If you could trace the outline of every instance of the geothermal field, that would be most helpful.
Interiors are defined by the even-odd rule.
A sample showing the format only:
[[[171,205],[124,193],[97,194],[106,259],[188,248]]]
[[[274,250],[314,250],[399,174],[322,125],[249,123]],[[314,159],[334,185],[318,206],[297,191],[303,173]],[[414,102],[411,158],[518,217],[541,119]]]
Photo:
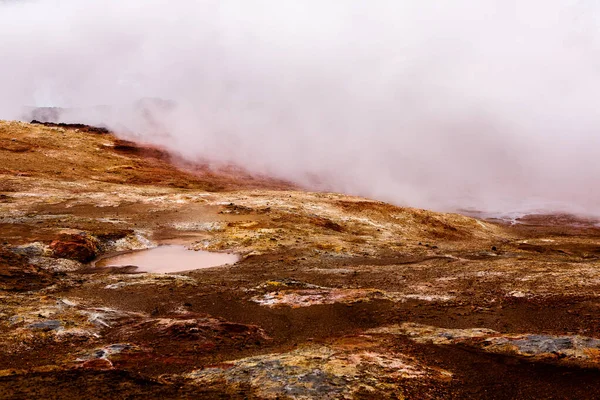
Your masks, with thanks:
[[[0,397],[9,399],[54,398],[166,398],[279,399],[596,398],[600,390],[600,227],[597,220],[566,215],[527,215],[511,220],[478,218],[396,206],[364,198],[325,192],[310,192],[281,181],[248,175],[239,169],[208,170],[201,165],[182,164],[162,149],[115,138],[114,134],[88,127],[0,121],[0,333]]]
[[[174,0],[0,0],[0,399],[268,399],[275,400],[600,399],[600,3],[590,0]]]

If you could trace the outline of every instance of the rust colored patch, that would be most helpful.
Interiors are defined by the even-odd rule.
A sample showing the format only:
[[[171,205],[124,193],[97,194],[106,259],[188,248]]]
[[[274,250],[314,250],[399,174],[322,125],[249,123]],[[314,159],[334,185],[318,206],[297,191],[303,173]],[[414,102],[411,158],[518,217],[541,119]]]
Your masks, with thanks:
[[[95,243],[90,238],[83,235],[77,235],[63,234],[58,239],[53,241],[50,245],[54,256],[58,258],[66,258],[86,263],[93,260],[98,255],[98,249]]]
[[[37,124],[42,125],[48,127],[54,127],[72,130],[78,130],[82,132],[98,134],[108,134],[111,132],[107,128],[103,127],[98,127],[82,124],[52,123],[54,122],[43,122],[33,119],[30,124]]]

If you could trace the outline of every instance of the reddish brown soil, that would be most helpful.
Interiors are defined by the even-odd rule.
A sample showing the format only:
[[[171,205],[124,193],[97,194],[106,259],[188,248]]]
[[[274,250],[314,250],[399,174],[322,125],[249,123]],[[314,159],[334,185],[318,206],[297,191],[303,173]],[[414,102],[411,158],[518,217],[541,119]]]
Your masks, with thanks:
[[[362,338],[369,329],[409,322],[449,329],[488,328],[507,335],[536,334],[600,338],[600,282],[595,275],[600,255],[600,230],[595,221],[562,215],[526,216],[515,225],[466,220],[462,217],[405,209],[364,199],[297,194],[285,182],[252,176],[233,167],[214,171],[205,166],[174,161],[164,150],[125,141],[84,127],[11,125],[0,130],[0,260],[1,327],[0,334],[0,398],[20,399],[43,398],[174,398],[239,399],[264,398],[260,387],[217,380],[208,385],[198,385],[185,377],[190,371],[217,366],[227,370],[235,360],[274,353],[286,353],[310,344],[330,344],[342,338]],[[380,351],[402,353],[430,366],[453,372],[451,379],[395,379],[382,375],[378,384],[391,383],[394,389],[375,394],[362,389],[353,392],[353,398],[470,399],[600,399],[600,370],[596,361],[566,364],[557,356],[543,361],[530,357],[491,353],[462,344],[419,343],[405,334],[387,338]],[[133,269],[95,269],[86,263],[116,241],[127,240],[141,232],[157,243],[177,242],[239,252],[247,256],[234,266],[193,271],[178,279],[149,281]],[[255,298],[270,293],[300,292],[311,287],[352,291],[363,289],[409,297],[378,297],[329,303],[319,300],[306,307],[260,305]],[[47,258],[67,265],[74,260],[83,263],[75,270],[58,270],[37,261],[43,254],[33,243],[51,250]],[[95,335],[76,335],[57,339],[50,322],[58,320],[63,327],[94,331]],[[121,352],[101,358],[102,349],[117,345],[126,346]],[[91,153],[105,141],[111,142],[98,156]],[[55,307],[63,299],[78,303],[74,305]],[[178,228],[178,224],[194,223],[201,228]],[[54,151],[72,158],[48,157]],[[50,323],[38,329],[32,321]],[[119,194],[130,195],[112,204]],[[388,221],[401,230],[389,230]]]

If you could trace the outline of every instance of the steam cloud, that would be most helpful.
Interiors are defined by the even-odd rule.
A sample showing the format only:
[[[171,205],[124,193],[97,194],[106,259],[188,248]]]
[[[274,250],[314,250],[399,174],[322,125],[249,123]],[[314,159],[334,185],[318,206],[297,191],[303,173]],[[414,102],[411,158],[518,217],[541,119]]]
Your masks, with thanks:
[[[455,0],[451,1],[375,0],[196,0],[163,1],[159,0],[41,0],[37,1],[0,1],[0,119],[22,118],[22,106],[55,106],[73,109],[63,117],[94,124],[103,123],[125,135],[140,134],[145,140],[163,144],[186,157],[236,163],[253,171],[286,178],[305,185],[367,196],[398,204],[449,210],[465,207],[509,211],[538,208],[600,215],[600,111],[600,66],[599,5],[592,1],[544,0]]]

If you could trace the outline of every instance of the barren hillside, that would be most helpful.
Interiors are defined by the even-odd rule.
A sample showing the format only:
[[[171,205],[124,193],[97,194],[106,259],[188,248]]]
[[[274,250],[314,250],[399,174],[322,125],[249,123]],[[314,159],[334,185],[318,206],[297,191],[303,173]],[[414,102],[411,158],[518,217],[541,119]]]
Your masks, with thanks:
[[[160,149],[117,139],[115,135],[81,126],[47,126],[4,121],[0,125],[0,398],[135,397],[145,395],[167,398],[481,398],[592,397],[600,391],[600,318],[598,312],[600,233],[597,221],[565,216],[530,216],[509,224],[389,205],[378,201],[332,193],[312,193],[266,177],[254,177],[235,167],[216,169],[184,163]],[[97,267],[93,260],[121,252],[151,248],[165,244],[179,244],[193,250],[236,253],[241,260],[232,265],[169,274],[143,273],[134,267]]]

